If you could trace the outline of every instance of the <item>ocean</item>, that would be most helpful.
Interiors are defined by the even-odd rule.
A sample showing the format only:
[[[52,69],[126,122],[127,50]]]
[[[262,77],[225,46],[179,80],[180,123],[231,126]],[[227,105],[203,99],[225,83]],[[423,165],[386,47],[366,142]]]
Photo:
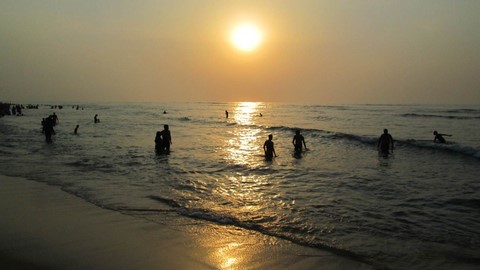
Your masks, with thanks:
[[[0,174],[22,177],[59,186],[64,190],[101,207],[144,218],[168,226],[176,227],[185,222],[209,222],[252,230],[368,263],[379,269],[478,269],[480,263],[480,106],[386,105],[316,105],[243,102],[239,103],[126,103],[80,104],[80,110],[65,102],[63,109],[42,106],[38,109],[24,109],[24,116],[6,116],[0,119]],[[168,123],[172,136],[171,154],[156,155],[154,141],[156,132],[161,130]],[[395,151],[387,157],[378,154],[375,143],[386,127],[395,140]],[[46,143],[41,130],[41,120],[54,112],[58,115],[59,120],[52,143]],[[294,155],[292,140],[297,129],[301,130],[309,149],[300,157]],[[277,157],[271,162],[264,160],[263,145],[269,134],[273,135]],[[433,143],[433,130],[452,135],[445,144]],[[96,113],[101,123],[93,123]],[[79,124],[78,135],[72,133]]]

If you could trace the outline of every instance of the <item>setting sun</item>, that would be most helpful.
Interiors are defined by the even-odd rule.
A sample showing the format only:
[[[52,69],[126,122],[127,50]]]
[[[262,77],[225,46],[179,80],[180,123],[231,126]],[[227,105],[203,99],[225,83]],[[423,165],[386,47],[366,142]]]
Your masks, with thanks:
[[[230,39],[233,45],[238,49],[245,52],[249,52],[255,50],[259,46],[262,41],[263,36],[261,32],[257,26],[250,24],[244,23],[246,24],[241,24],[235,27],[231,32]]]

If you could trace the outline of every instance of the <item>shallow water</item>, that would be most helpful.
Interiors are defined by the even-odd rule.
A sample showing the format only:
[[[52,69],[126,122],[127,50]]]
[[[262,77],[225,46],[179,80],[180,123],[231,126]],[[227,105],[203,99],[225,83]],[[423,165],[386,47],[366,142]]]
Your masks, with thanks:
[[[136,215],[173,226],[185,221],[174,217],[181,216],[233,225],[288,239],[300,244],[329,250],[382,268],[399,269],[476,269],[480,264],[480,172],[480,106],[449,106],[361,105],[325,106],[261,103],[163,103],[126,104],[84,104],[85,110],[75,110],[68,106],[61,110],[42,107],[37,110],[24,110],[24,117],[4,117],[0,119],[0,173],[60,185],[63,189],[100,206]],[[162,129],[163,124],[169,124],[173,139],[171,155],[155,155],[154,147],[155,132]],[[396,141],[395,153],[386,158],[377,155],[375,144],[384,127],[388,129]],[[45,143],[40,126],[41,119],[55,111],[61,121],[55,128],[57,133],[52,144]],[[292,140],[296,128],[301,128],[309,149],[301,158],[294,158]],[[264,161],[262,146],[268,134],[273,134],[278,157],[272,162]],[[433,143],[433,130],[454,135],[446,138],[450,143],[443,145]],[[76,124],[80,124],[79,135],[72,135]],[[93,124],[94,114],[99,114],[100,123]],[[230,111],[230,119],[225,119],[224,110]]]

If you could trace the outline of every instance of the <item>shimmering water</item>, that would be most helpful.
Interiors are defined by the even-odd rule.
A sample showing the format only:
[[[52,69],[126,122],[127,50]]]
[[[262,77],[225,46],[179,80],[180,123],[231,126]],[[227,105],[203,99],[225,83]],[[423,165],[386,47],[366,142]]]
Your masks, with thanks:
[[[284,238],[303,245],[329,250],[335,253],[370,263],[379,268],[402,269],[477,269],[480,264],[480,106],[389,106],[365,105],[324,106],[260,103],[202,103],[128,104],[84,104],[85,110],[75,110],[68,105],[59,111],[43,106],[37,110],[24,110],[24,117],[4,117],[0,119],[0,173],[60,185],[63,189],[100,206],[175,226],[186,217],[241,227]],[[169,124],[173,142],[171,155],[156,155],[154,151],[155,133],[163,128],[163,124]],[[376,150],[376,139],[387,127],[396,141],[395,153],[387,158],[379,156]],[[40,128],[41,119],[55,111],[61,121],[55,128],[57,133],[52,144],[46,144]],[[301,129],[309,149],[301,158],[294,158],[292,140],[296,128]],[[262,147],[269,134],[273,134],[277,156],[273,162],[264,161]],[[449,145],[433,144],[433,130],[454,135],[447,138]],[[100,123],[93,124],[94,114],[99,114]],[[76,124],[80,125],[78,135],[72,134]],[[224,110],[231,112],[226,120]]]

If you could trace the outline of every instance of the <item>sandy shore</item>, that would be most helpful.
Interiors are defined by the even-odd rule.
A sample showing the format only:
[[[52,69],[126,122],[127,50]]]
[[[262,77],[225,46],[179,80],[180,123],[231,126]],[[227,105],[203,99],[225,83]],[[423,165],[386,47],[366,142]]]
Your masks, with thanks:
[[[178,230],[139,218],[100,208],[65,192],[56,187],[20,178],[0,176],[0,269],[7,269],[369,269],[369,266],[321,250],[300,246],[287,241],[230,226],[222,226],[210,224],[200,227],[193,227],[189,230]]]

